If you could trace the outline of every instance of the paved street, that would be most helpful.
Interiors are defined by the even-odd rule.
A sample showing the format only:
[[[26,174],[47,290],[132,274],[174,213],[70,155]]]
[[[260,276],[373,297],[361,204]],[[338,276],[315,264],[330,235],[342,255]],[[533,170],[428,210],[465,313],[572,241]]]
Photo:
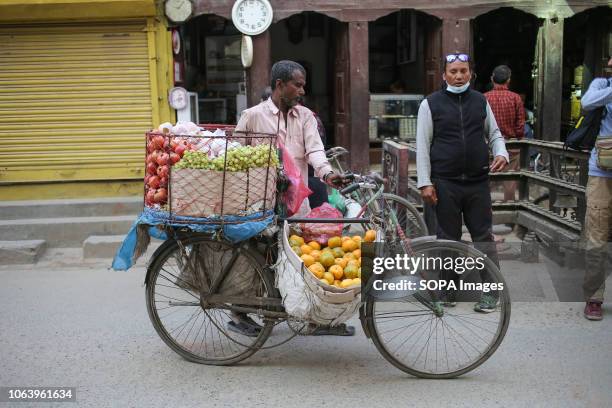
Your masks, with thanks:
[[[299,337],[278,348],[260,351],[244,363],[234,367],[212,367],[185,362],[160,340],[149,321],[145,306],[142,265],[127,272],[108,271],[100,262],[73,267],[68,253],[61,262],[42,262],[35,266],[0,267],[2,315],[0,321],[0,386],[72,386],[77,388],[77,407],[238,407],[269,406],[312,407],[368,406],[486,407],[606,407],[612,405],[612,303],[605,304],[605,321],[588,323],[582,316],[582,304],[551,302],[514,303],[509,331],[500,348],[483,366],[459,379],[442,381],[422,380],[408,376],[387,363],[364,335],[357,321],[358,333],[354,338],[335,338]],[[45,404],[16,403],[15,407],[40,406]],[[273,335],[271,342],[288,332],[282,330]]]

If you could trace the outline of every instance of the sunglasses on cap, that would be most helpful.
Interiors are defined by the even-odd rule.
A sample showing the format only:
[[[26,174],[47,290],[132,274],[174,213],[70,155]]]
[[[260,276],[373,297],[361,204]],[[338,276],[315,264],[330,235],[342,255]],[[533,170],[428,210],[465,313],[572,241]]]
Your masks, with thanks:
[[[468,62],[470,57],[466,54],[447,54],[445,58],[447,63],[452,63],[458,60],[462,62]]]

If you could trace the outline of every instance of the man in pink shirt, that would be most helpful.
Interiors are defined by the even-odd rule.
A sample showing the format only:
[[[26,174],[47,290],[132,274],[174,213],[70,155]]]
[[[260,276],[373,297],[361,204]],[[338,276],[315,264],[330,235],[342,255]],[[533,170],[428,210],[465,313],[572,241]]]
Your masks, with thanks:
[[[308,163],[314,168],[315,175],[332,187],[343,185],[343,179],[341,175],[334,173],[325,155],[324,147],[319,135],[316,118],[309,109],[299,104],[300,98],[305,94],[304,87],[306,83],[306,73],[304,68],[295,61],[283,60],[274,64],[271,71],[271,83],[272,93],[270,98],[242,112],[235,130],[277,134],[280,141],[291,155],[300,170],[304,183],[308,186]],[[238,313],[232,313],[232,321],[228,322],[228,329],[249,336],[257,336],[261,327],[246,314]],[[320,327],[312,334],[317,335],[339,335],[350,336],[356,332],[354,327],[343,324],[335,327]],[[296,216],[305,216],[309,210],[308,200],[304,200]]]
[[[312,112],[307,108],[298,104],[301,96],[305,95],[306,74],[304,68],[299,64],[292,61],[284,60],[273,64],[271,75],[271,83],[272,93],[270,98],[242,112],[235,130],[278,134],[279,140],[292,156],[301,172],[304,183],[308,186],[308,163],[314,168],[315,175],[331,186],[336,186],[342,183],[342,178],[339,174],[335,174],[325,155],[324,147],[318,132],[317,122]],[[304,200],[296,216],[304,216],[309,210],[308,200]]]

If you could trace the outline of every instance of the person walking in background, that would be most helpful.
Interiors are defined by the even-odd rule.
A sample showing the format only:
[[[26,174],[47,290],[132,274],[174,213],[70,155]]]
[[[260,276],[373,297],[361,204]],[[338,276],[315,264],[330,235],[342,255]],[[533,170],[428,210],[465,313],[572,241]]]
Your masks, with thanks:
[[[583,315],[590,320],[603,320],[602,306],[605,286],[606,270],[609,274],[609,266],[606,267],[612,232],[612,170],[598,167],[598,154],[596,148],[593,147],[589,161],[589,175],[586,190],[586,200],[587,208],[585,218],[584,230],[586,242],[586,264],[583,291],[586,303]],[[606,70],[607,77],[594,79],[580,101],[585,112],[604,107],[605,111],[602,117],[598,139],[603,138],[612,138],[612,79],[610,75],[612,71],[612,57],[609,58]]]
[[[493,89],[484,94],[491,108],[504,139],[523,139],[525,130],[525,111],[523,102],[518,94],[509,90],[509,86],[511,79],[511,71],[509,67],[505,65],[501,65],[494,68],[491,78],[493,85]],[[520,149],[509,149],[509,165],[505,167],[503,171],[516,171],[520,170]],[[516,199],[515,194],[517,183],[516,181],[504,181],[504,201],[512,201]]]

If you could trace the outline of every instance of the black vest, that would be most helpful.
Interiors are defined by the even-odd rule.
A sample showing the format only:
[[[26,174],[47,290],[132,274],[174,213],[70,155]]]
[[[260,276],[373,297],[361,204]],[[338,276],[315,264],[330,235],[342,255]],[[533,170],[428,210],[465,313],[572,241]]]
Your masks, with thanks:
[[[489,167],[489,151],[484,127],[486,116],[486,99],[482,93],[470,89],[460,94],[454,94],[445,90],[438,91],[428,96],[427,99],[431,113],[433,125],[433,137],[430,150],[431,172],[431,177],[445,179],[467,181],[479,181],[488,179]]]

